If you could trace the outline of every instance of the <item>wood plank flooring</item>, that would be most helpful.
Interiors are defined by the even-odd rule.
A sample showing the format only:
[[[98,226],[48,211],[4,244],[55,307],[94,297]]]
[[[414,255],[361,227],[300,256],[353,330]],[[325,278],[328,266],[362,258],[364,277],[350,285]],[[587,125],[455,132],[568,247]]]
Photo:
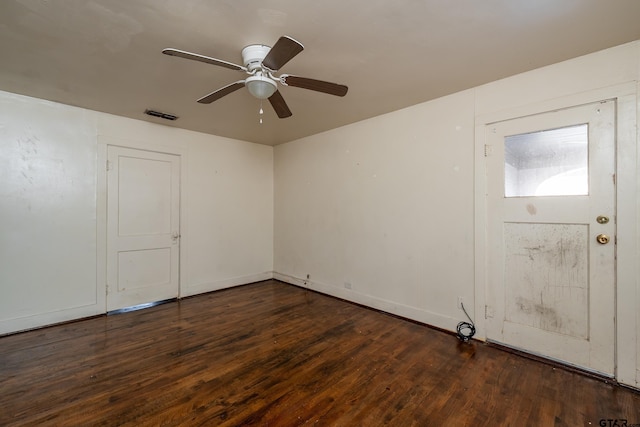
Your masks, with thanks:
[[[278,426],[316,425],[322,426],[599,426],[600,420],[627,419],[627,425],[640,424],[640,393],[512,354],[480,343],[464,344],[451,335],[433,329],[280,282],[266,281],[119,315],[100,317],[0,338],[0,426],[50,425],[97,426],[240,426],[245,425]]]

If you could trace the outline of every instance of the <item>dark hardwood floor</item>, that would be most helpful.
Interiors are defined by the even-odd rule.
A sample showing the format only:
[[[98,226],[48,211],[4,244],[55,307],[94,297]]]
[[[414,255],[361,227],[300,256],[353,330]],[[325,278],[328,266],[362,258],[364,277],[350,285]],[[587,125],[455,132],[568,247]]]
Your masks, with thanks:
[[[478,343],[464,344],[451,335],[427,327],[286,284],[269,281],[212,293],[139,311],[90,319],[8,336],[0,338],[0,426],[49,425],[109,426],[113,425],[220,426],[260,425],[267,426],[323,425],[330,426],[599,426],[603,420],[626,419],[629,426],[640,422],[640,393]]]

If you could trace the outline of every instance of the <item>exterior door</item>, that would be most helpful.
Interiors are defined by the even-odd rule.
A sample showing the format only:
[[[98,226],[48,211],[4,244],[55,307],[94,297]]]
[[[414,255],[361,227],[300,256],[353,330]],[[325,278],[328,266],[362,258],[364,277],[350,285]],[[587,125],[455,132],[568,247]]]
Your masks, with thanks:
[[[180,157],[175,155],[112,146],[108,146],[107,207],[107,312],[141,304],[160,301],[177,297],[179,290],[179,267]]]
[[[610,376],[614,375],[615,323],[615,101],[606,101],[487,125],[487,145],[485,149],[487,173],[487,274],[487,339]]]

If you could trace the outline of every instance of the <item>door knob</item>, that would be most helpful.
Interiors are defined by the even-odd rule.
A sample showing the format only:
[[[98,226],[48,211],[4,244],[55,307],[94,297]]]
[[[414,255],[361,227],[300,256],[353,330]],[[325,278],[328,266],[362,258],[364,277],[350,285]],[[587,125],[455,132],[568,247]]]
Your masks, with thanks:
[[[176,233],[173,233],[171,237],[174,242],[178,242],[176,241],[181,237],[179,233],[175,232]]]
[[[607,244],[610,240],[609,236],[605,234],[600,234],[596,236],[596,240],[601,244]]]

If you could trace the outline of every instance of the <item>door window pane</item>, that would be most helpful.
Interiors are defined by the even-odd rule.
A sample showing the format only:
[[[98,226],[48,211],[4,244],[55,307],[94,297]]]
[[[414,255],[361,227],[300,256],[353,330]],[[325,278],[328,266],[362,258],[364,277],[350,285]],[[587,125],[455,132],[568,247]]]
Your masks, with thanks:
[[[505,197],[572,195],[588,195],[588,124],[582,124],[568,127],[510,136],[505,137]]]

